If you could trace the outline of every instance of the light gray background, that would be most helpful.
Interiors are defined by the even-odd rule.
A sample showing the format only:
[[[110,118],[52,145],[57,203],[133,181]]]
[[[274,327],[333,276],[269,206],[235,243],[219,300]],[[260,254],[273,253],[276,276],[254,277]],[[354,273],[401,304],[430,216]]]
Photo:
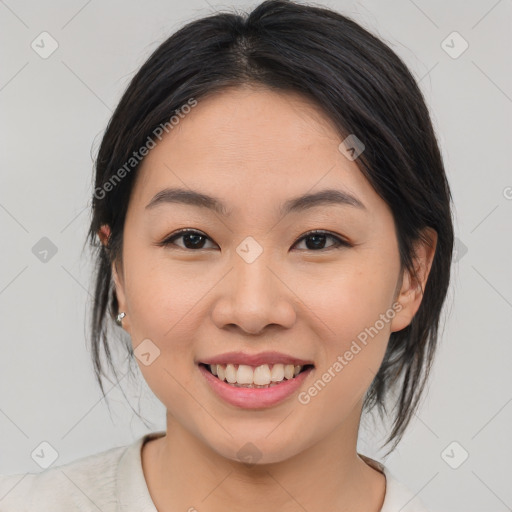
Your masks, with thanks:
[[[0,278],[1,348],[0,371],[0,473],[40,472],[30,453],[45,440],[59,452],[58,465],[116,446],[125,445],[148,431],[165,429],[164,409],[142,380],[140,388],[124,387],[132,405],[154,423],[149,430],[132,413],[118,387],[108,385],[111,416],[94,379],[85,340],[86,309],[91,300],[91,263],[81,250],[89,220],[92,165],[104,128],[128,81],[156,47],[185,22],[230,6],[248,10],[258,3],[244,1],[217,3],[213,0],[156,0],[149,2],[45,1],[0,1],[0,84],[1,128],[0,223],[1,227]],[[458,252],[447,309],[448,318],[430,383],[430,390],[399,448],[385,460],[391,471],[435,511],[464,512],[512,510],[511,428],[512,420],[512,276],[511,263],[512,175],[510,166],[512,94],[510,58],[512,7],[510,0],[431,2],[406,0],[356,2],[332,0],[321,3],[351,17],[388,42],[409,66],[419,81],[431,110],[454,195]],[[30,46],[43,30],[49,32],[60,46],[48,59],[42,59]],[[456,59],[447,54],[442,42],[455,30],[469,43],[469,48]],[[49,237],[58,252],[44,264],[31,250],[42,237]],[[379,458],[376,435],[364,431],[358,451]],[[457,470],[449,466],[460,461],[464,449],[470,456]],[[461,40],[443,43],[460,49]]]

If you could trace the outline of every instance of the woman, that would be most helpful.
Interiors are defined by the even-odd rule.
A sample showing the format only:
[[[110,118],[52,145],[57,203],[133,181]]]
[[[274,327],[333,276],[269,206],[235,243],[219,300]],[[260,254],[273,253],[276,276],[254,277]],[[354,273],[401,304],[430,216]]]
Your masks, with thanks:
[[[440,315],[449,283],[453,241],[449,187],[427,107],[415,81],[402,61],[383,43],[353,21],[333,11],[282,0],[261,2],[248,16],[221,13],[189,23],[162,44],[135,75],[111,118],[98,153],[89,241],[98,249],[92,345],[96,374],[103,391],[101,349],[115,373],[107,331],[113,319],[130,335],[129,349],[151,389],[167,409],[167,431],[148,434],[127,447],[119,447],[35,474],[3,477],[1,510],[203,511],[236,510],[422,512],[425,506],[380,463],[356,452],[361,414],[395,408],[386,445],[395,449],[419,403],[436,348]]]

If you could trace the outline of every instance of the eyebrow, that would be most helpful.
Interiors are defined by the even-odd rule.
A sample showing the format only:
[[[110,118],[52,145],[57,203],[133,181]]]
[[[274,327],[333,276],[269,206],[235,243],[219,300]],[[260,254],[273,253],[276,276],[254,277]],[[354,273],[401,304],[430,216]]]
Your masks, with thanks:
[[[320,191],[306,194],[290,199],[283,203],[279,209],[279,214],[283,217],[293,212],[301,212],[315,207],[329,205],[346,205],[362,209],[366,209],[365,205],[356,197],[347,192],[335,189],[325,189]],[[209,209],[223,216],[229,216],[231,213],[219,199],[214,197],[194,190],[178,188],[165,188],[157,193],[145,207],[147,209],[151,209],[162,204],[170,204],[174,203],[192,205],[198,207]]]

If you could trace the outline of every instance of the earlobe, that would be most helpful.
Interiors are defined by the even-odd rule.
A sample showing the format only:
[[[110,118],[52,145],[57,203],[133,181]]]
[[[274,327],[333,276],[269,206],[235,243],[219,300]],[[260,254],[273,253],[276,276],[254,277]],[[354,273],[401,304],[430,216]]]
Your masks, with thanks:
[[[126,305],[124,289],[123,285],[118,273],[117,269],[116,260],[111,265],[111,272],[115,287],[114,292],[117,298],[119,312],[126,311]],[[110,227],[106,224],[101,226],[100,230],[98,231],[98,235],[102,244],[107,247],[110,239],[111,233]],[[127,331],[126,320],[123,324],[123,328]]]
[[[419,286],[414,287],[412,284],[412,279],[409,270],[405,269],[403,272],[402,285],[399,293],[395,300],[400,305],[391,323],[391,332],[400,331],[410,324],[421,302],[422,297],[419,293]]]
[[[417,240],[415,244],[415,253],[413,259],[415,266],[414,273],[407,269],[403,270],[401,287],[395,301],[401,304],[401,310],[396,314],[391,323],[391,332],[399,331],[407,327],[411,322],[420,307],[423,297],[424,291],[431,269],[437,243],[437,232],[431,228],[426,228],[422,237]]]
[[[118,313],[123,312],[127,312],[124,288],[122,281],[119,276],[117,269],[116,262],[112,262],[112,275],[115,287],[114,292],[116,294],[118,305]],[[122,326],[125,330],[129,332],[127,318],[122,322]]]

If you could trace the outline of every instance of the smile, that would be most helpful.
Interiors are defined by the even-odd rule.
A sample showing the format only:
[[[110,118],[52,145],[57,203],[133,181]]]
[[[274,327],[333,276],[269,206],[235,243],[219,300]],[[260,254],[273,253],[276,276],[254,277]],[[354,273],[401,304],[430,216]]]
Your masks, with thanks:
[[[296,365],[279,363],[271,364],[266,363],[255,366],[243,364],[212,364],[198,363],[197,367],[204,378],[210,390],[220,399],[238,408],[247,409],[262,409],[275,406],[291,398],[303,386],[305,381],[315,368],[313,364]]]
[[[212,364],[203,366],[220,380],[229,384],[235,387],[254,388],[267,388],[279,385],[283,381],[292,379],[313,365],[271,364],[265,364],[257,366],[253,366],[242,364]]]

